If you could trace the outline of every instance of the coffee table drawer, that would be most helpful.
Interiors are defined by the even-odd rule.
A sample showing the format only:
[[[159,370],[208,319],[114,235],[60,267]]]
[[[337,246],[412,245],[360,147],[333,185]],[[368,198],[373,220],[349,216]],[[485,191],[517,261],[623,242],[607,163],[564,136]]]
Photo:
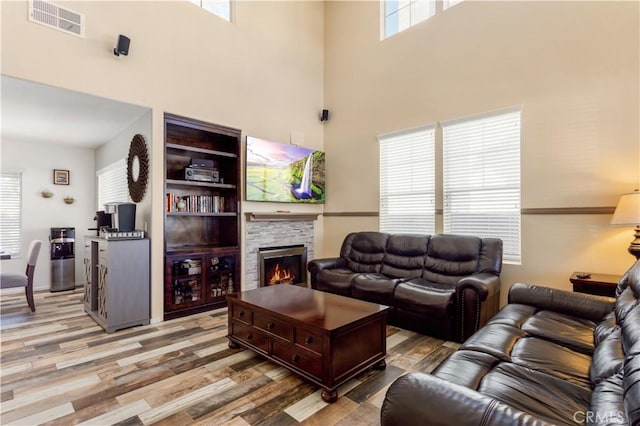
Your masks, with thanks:
[[[293,342],[293,327],[292,325],[264,314],[256,312],[254,312],[253,325],[257,328],[263,330],[268,333],[282,338],[290,342]]]
[[[269,351],[269,337],[258,331],[257,331],[251,327],[237,322],[232,322],[232,335],[237,338],[248,344],[256,347],[268,353]]]
[[[323,350],[323,338],[321,334],[299,327],[296,330],[296,336],[295,341],[296,345],[316,353],[322,356]]]
[[[236,320],[244,323],[248,325],[251,324],[251,320],[252,312],[251,310],[236,304],[232,306],[232,318]]]
[[[290,365],[304,372],[313,376],[319,380],[322,376],[322,357],[316,357],[307,351],[295,348],[291,345],[274,341],[273,344],[273,356]]]

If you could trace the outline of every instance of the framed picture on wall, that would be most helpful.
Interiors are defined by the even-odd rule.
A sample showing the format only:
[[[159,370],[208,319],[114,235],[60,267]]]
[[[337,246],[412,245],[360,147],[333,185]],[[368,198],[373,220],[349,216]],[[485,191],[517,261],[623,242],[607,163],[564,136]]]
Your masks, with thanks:
[[[70,174],[69,170],[64,170],[54,169],[53,174],[53,183],[57,185],[69,185],[70,178]]]

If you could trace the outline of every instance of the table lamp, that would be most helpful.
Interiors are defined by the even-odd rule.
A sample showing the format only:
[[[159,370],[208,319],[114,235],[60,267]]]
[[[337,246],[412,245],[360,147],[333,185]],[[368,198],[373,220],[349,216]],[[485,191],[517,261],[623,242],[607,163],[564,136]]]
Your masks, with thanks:
[[[629,252],[638,259],[640,259],[640,193],[637,189],[633,192],[622,194],[614,213],[611,222],[612,225],[618,225],[635,226],[635,238],[631,243],[628,249]]]

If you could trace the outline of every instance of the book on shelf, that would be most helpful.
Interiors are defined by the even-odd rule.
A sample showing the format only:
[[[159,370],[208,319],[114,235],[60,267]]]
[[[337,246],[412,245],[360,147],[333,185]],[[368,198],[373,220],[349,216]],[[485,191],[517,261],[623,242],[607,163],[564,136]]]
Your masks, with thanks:
[[[172,193],[166,193],[166,212],[173,212],[200,213],[220,213],[225,211],[224,207],[225,203],[224,197],[217,195],[179,195]]]

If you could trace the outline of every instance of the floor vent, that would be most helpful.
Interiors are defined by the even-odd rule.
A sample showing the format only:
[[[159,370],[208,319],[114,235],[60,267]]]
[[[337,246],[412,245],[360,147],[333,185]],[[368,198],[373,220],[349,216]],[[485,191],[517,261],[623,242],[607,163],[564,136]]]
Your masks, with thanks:
[[[67,8],[64,8],[50,2],[42,0],[29,0],[29,20],[64,32],[84,38],[85,29],[84,28],[84,16]]]

